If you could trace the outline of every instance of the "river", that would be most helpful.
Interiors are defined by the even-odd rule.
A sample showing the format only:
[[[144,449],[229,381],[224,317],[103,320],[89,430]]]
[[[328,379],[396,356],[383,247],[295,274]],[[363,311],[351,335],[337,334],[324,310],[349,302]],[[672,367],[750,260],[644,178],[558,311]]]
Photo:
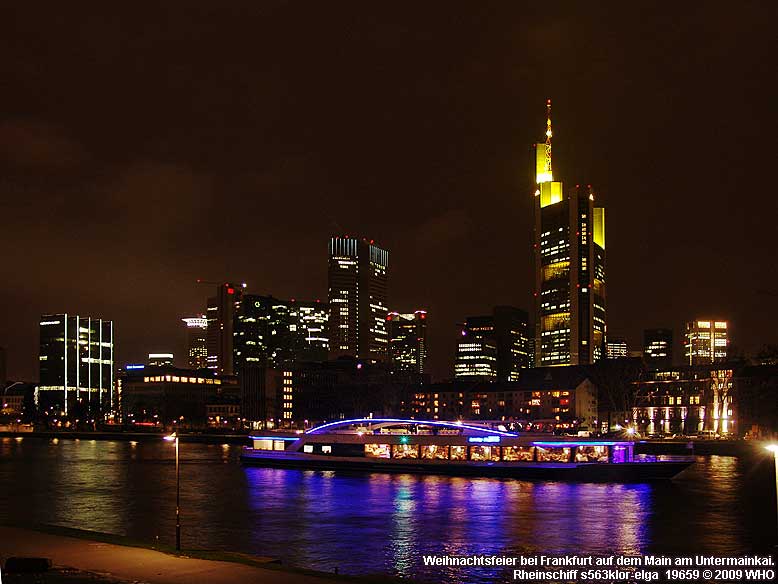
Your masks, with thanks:
[[[388,574],[434,583],[508,581],[506,569],[424,567],[423,555],[470,554],[524,555],[529,554],[709,554],[727,556],[768,550],[777,543],[774,476],[771,456],[749,458],[699,457],[696,465],[672,482],[648,484],[582,484],[426,476],[283,470],[240,466],[238,445],[181,444],[182,547],[229,550],[279,558],[289,565],[350,574]],[[0,522],[59,525],[122,535],[138,540],[174,543],[175,480],[174,447],[167,443],[24,438],[0,439]]]

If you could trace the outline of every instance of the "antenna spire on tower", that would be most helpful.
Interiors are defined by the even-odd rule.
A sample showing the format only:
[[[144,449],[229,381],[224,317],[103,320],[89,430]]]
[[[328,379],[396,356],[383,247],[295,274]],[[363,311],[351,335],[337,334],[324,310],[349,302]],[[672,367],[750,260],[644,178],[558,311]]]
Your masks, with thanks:
[[[547,112],[545,149],[545,171],[550,177],[552,174],[552,133],[551,110],[551,99],[547,99],[547,105],[546,103]]]

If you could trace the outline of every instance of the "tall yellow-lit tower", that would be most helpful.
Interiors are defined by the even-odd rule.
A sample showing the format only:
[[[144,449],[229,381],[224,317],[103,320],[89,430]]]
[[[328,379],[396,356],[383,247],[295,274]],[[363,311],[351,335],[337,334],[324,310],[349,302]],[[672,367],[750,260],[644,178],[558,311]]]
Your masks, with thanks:
[[[546,105],[546,140],[534,145],[535,177],[534,205],[535,209],[534,246],[535,268],[535,366],[545,366],[590,364],[602,358],[606,333],[605,288],[605,208],[595,206],[592,185],[578,186],[565,192],[562,181],[555,181],[552,166],[552,142],[551,99]]]

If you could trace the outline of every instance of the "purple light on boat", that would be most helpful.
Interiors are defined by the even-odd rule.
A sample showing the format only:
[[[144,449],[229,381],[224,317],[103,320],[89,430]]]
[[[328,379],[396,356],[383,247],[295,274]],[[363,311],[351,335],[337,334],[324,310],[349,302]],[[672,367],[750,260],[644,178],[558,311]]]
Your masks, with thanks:
[[[579,441],[580,442],[560,441],[554,442],[532,442],[532,445],[542,447],[557,447],[590,446],[612,446],[629,444],[629,442],[613,442],[607,441],[605,442],[601,441],[595,442],[591,441],[587,442]]]
[[[359,419],[343,420],[329,423],[307,430],[304,434],[313,434],[329,428],[359,424],[367,425],[378,424],[400,424],[443,427],[444,428],[468,430],[496,436],[516,437],[517,434],[495,430],[487,428],[450,422],[400,419],[386,418],[363,418]]]

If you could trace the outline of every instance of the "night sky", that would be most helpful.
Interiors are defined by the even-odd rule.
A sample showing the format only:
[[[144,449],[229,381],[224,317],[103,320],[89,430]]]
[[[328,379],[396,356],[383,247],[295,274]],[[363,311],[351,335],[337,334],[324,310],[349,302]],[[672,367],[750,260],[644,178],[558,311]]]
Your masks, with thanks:
[[[686,318],[709,315],[730,319],[733,343],[747,352],[778,339],[778,297],[758,294],[759,289],[778,291],[775,167],[776,103],[776,3],[420,2],[260,2],[112,3],[12,3],[0,14],[0,208],[3,264],[0,310],[0,345],[7,347],[9,378],[37,380],[38,319],[42,313],[65,311],[115,320],[119,364],[143,360],[149,351],[173,351],[184,365],[185,334],[179,318],[203,311],[212,287],[198,286],[195,279],[247,281],[249,292],[288,298],[327,298],[327,240],[331,234],[363,234],[390,250],[389,303],[398,311],[429,309],[431,373],[438,379],[451,374],[458,322],[502,303],[532,309],[532,208],[531,143],[543,139],[545,99],[553,98],[555,176],[569,184],[590,183],[607,209],[608,329],[638,349],[644,327],[673,327],[679,339]]]

